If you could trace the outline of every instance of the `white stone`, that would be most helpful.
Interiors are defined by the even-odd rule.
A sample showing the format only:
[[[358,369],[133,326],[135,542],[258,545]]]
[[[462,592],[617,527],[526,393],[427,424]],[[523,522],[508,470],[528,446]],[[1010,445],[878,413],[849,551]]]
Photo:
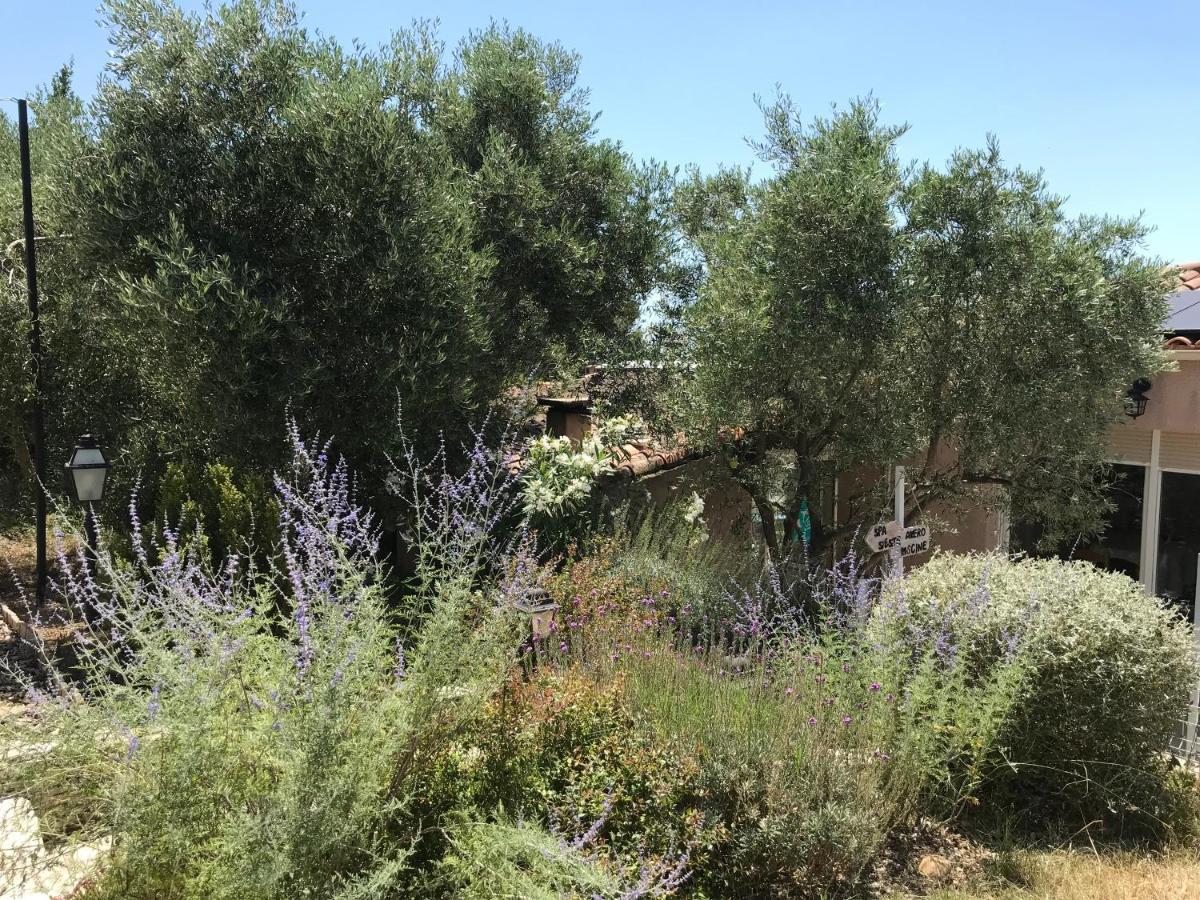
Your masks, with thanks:
[[[92,844],[69,844],[51,851],[45,849],[41,836],[39,821],[28,799],[21,797],[11,797],[0,800],[0,900],[46,900],[71,892],[78,884],[95,871],[111,847],[111,839],[105,838]]]
[[[0,800],[0,900],[22,900],[37,890],[36,876],[43,847],[38,819],[30,802],[25,797],[9,797]]]
[[[3,750],[3,759],[7,761],[18,761],[32,759],[45,756],[52,752],[57,745],[53,742],[39,742],[35,743],[20,743],[10,745]]]

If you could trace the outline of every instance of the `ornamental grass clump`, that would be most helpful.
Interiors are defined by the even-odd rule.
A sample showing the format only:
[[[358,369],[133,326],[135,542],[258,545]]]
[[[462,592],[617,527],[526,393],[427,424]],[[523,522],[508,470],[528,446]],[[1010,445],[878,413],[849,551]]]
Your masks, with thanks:
[[[1171,775],[1167,752],[1172,736],[1185,716],[1198,668],[1191,630],[1181,616],[1125,575],[1104,572],[1085,562],[1044,559],[1010,560],[1000,555],[939,555],[903,580],[886,586],[872,626],[877,639],[908,646],[915,652],[932,645],[943,658],[958,658],[981,678],[1005,663],[1019,642],[1027,671],[1019,697],[996,740],[1000,758],[984,788],[987,801],[1037,812],[1043,825],[1057,821],[1078,826],[1097,821],[1149,829],[1160,834],[1195,828],[1196,792]]]

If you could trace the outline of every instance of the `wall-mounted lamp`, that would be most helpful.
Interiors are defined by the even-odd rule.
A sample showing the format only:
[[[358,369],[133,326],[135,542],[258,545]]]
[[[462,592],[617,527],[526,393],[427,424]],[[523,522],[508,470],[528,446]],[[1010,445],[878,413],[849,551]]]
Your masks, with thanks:
[[[1144,414],[1148,403],[1147,393],[1153,384],[1146,378],[1139,378],[1131,385],[1123,402],[1125,414],[1132,418],[1137,418]]]

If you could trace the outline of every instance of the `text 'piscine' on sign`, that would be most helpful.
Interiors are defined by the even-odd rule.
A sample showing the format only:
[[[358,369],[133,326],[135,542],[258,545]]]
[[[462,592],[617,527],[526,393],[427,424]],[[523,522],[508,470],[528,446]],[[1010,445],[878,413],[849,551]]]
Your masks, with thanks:
[[[868,529],[864,539],[870,549],[874,552],[886,552],[898,548],[903,557],[929,551],[931,547],[931,534],[927,525],[902,526],[896,521],[875,524]]]

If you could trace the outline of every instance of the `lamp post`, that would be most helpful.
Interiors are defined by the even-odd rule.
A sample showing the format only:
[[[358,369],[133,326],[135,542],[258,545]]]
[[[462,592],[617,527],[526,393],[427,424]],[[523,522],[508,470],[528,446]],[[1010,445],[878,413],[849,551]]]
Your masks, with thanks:
[[[35,528],[37,581],[36,598],[40,602],[45,600],[47,579],[46,528],[47,514],[45,441],[43,408],[44,398],[44,367],[37,282],[35,231],[32,194],[32,176],[28,108],[27,100],[18,98],[4,98],[16,100],[18,114],[18,129],[23,221],[23,246],[28,305],[31,325],[29,339],[34,385],[31,409],[31,440],[36,492]]]
[[[64,468],[67,489],[72,499],[83,507],[85,512],[85,534],[87,543],[85,557],[91,577],[95,579],[97,572],[97,562],[98,532],[93,504],[102,500],[107,473],[111,467],[93,434],[81,435]],[[85,615],[91,623],[95,611],[87,608]]]
[[[1137,418],[1144,414],[1148,403],[1147,393],[1153,384],[1148,378],[1139,378],[1132,383],[1123,402],[1125,414],[1132,418]]]

